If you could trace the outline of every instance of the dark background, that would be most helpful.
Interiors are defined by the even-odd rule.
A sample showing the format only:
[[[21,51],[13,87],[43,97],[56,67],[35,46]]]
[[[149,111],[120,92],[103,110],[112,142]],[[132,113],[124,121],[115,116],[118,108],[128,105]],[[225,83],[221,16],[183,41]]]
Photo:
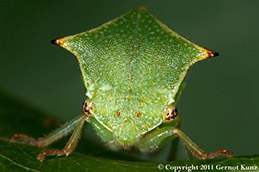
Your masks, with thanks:
[[[98,26],[134,8],[146,6],[151,13],[175,31],[192,41],[207,48],[220,52],[220,57],[201,62],[192,67],[187,77],[187,86],[181,98],[178,109],[182,117],[182,130],[201,147],[207,151],[212,151],[218,148],[228,148],[238,155],[259,154],[259,139],[258,135],[259,107],[258,103],[259,93],[259,70],[258,66],[259,60],[258,50],[259,30],[259,0],[210,0],[191,0],[185,1],[165,0],[161,1],[155,0],[123,0],[76,0],[70,1],[66,0],[58,1],[0,0],[0,88],[5,90],[28,103],[33,105],[64,122],[82,113],[82,103],[84,99],[84,87],[81,81],[81,76],[76,59],[73,55],[61,48],[50,44],[50,40],[56,38],[81,32]]]

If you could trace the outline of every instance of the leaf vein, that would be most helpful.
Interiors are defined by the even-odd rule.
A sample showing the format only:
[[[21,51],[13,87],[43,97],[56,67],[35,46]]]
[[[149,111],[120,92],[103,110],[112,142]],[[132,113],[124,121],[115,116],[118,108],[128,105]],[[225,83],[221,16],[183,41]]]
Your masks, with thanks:
[[[2,158],[7,160],[8,161],[9,161],[15,165],[29,171],[39,172],[41,172],[35,169],[30,168],[18,163],[7,157],[2,154],[0,154],[0,158],[1,156]]]

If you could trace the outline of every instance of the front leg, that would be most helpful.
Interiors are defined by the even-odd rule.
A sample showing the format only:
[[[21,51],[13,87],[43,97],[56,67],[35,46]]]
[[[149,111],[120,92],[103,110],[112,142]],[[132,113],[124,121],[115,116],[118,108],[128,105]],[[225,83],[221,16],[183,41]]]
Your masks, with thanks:
[[[234,155],[233,154],[230,150],[226,149],[219,149],[214,151],[210,153],[207,153],[204,151],[197,145],[186,135],[180,129],[170,126],[164,126],[166,127],[159,128],[152,131],[143,137],[136,145],[141,151],[148,152],[157,148],[163,141],[177,137],[181,138],[180,139],[183,143],[193,155],[200,159],[212,159],[220,155],[224,155],[227,157],[231,157]]]
[[[66,145],[62,150],[55,149],[47,150],[42,151],[36,158],[42,162],[45,160],[45,156],[50,155],[54,155],[61,156],[65,155],[67,156],[74,150],[77,145],[78,141],[80,137],[81,131],[85,122],[85,121],[87,117],[88,116],[84,115],[80,119],[75,127],[75,130],[74,130],[72,135]]]
[[[45,160],[45,156],[50,155],[55,155],[59,156],[64,155],[68,155],[73,151],[77,144],[80,137],[80,134],[84,123],[87,117],[86,114],[81,114],[83,115],[80,115],[74,119],[66,123],[62,126],[56,130],[55,130],[46,136],[42,138],[36,139],[33,138],[23,134],[15,134],[11,137],[10,141],[21,139],[28,142],[32,145],[40,147],[45,147],[65,136],[73,131],[73,133],[63,150],[51,149],[53,150],[45,150],[40,153],[36,158],[42,162]]]

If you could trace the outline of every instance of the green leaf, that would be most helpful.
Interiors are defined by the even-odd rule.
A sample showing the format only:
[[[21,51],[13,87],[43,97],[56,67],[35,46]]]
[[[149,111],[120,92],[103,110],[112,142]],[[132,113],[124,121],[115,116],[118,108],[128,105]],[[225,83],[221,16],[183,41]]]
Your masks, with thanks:
[[[35,137],[39,137],[47,133],[58,126],[57,122],[36,109],[9,97],[6,93],[0,92],[0,167],[0,171],[54,171],[58,172],[60,171],[64,172],[69,171],[114,171],[159,171],[158,168],[159,163],[137,161],[121,155],[111,153],[106,151],[92,143],[83,139],[80,144],[89,149],[78,149],[69,156],[67,157],[48,157],[46,161],[42,163],[36,159],[38,153],[44,149],[42,148],[37,148],[21,142],[11,143],[7,138],[17,132],[24,133]],[[201,169],[201,164],[208,164],[213,165],[215,171],[216,166],[238,166],[240,171],[241,169],[241,165],[250,166],[254,167],[259,164],[259,155],[253,156],[236,157],[229,159],[200,160],[184,161],[174,161],[169,163],[171,168],[181,166],[191,167],[191,165],[197,166]],[[53,147],[59,146],[65,142],[60,142],[60,145],[54,145]],[[166,163],[161,163],[165,169]],[[225,172],[229,170],[221,170]],[[104,154],[110,154],[105,156]],[[244,171],[249,171],[247,170],[241,170]]]

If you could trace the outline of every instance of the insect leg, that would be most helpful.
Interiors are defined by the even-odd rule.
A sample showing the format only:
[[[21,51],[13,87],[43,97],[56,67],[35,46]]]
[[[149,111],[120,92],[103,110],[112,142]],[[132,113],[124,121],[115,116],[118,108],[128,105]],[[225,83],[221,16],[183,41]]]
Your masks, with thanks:
[[[137,142],[135,146],[143,152],[150,152],[156,149],[160,146],[167,141],[176,137],[177,137],[171,130],[172,127],[170,126],[166,126],[164,127],[158,128],[148,133]]]
[[[77,146],[78,140],[79,140],[82,128],[85,122],[87,117],[86,115],[82,115],[80,119],[79,117],[79,121],[77,121],[74,132],[73,133],[66,145],[62,150],[55,149],[45,150],[40,153],[36,158],[42,162],[45,160],[45,156],[51,155],[55,155],[60,156],[64,155],[68,156],[75,148]]]
[[[141,150],[143,152],[148,152],[158,148],[158,147],[166,141],[174,138],[179,137],[180,139],[188,149],[193,155],[200,159],[211,159],[216,157],[220,155],[224,155],[228,157],[232,157],[233,156],[232,152],[227,149],[219,149],[210,153],[207,153],[203,150],[197,145],[186,135],[179,129],[171,126],[164,126],[166,127],[159,128],[154,130],[149,133],[148,133],[143,137],[140,140],[135,146]]]
[[[83,114],[84,115],[79,115],[79,116],[66,123],[62,126],[56,130],[55,130],[49,134],[41,138],[37,139],[35,139],[29,136],[22,134],[18,133],[13,135],[10,139],[10,141],[16,140],[19,139],[26,141],[30,144],[36,146],[40,147],[44,147],[49,145],[63,137],[70,133],[74,129],[76,125],[85,115]]]
[[[179,129],[177,128],[172,128],[173,133],[179,137],[183,142],[184,144],[193,155],[200,159],[212,159],[220,155],[224,155],[228,157],[232,157],[233,155],[233,154],[230,150],[226,149],[219,149],[214,151],[210,153],[207,153],[203,150],[197,145],[186,135]]]

